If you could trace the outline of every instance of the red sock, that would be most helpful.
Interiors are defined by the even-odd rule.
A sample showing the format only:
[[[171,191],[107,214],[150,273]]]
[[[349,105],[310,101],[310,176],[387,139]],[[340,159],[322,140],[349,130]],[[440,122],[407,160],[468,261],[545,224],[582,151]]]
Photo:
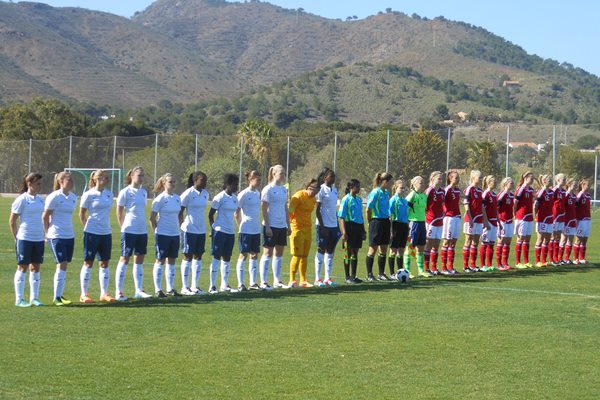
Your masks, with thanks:
[[[574,260],[577,260],[578,262],[580,255],[580,246],[579,244],[575,244],[573,247],[573,254]]]
[[[510,252],[510,245],[504,245],[502,251],[502,260],[501,265],[505,266],[508,265],[508,260]]]
[[[488,243],[486,251],[486,257],[487,261],[486,265],[491,267],[493,264],[493,256],[494,252],[493,247],[493,243]]]
[[[502,256],[504,249],[505,246],[501,243],[499,243],[496,248],[496,258],[497,266],[501,266],[505,264],[502,263]]]
[[[553,260],[553,258],[555,243],[554,239],[550,239],[550,240],[547,244],[547,250],[546,255],[547,253],[547,259],[552,262]],[[542,258],[543,260],[543,257]]]
[[[481,246],[480,249],[479,254],[480,264],[482,267],[487,265],[485,262],[486,252],[488,244],[484,242]]]
[[[530,263],[529,262],[529,242],[523,242],[522,246],[522,250],[524,262],[526,264]]]
[[[441,257],[441,264],[442,270],[446,270],[447,268],[448,250],[448,246],[442,246]]]
[[[542,263],[546,263],[547,261],[547,257],[549,249],[548,245],[544,244],[541,249],[541,259]]]
[[[521,259],[522,243],[521,241],[517,241],[515,247],[515,251],[516,263],[519,264],[521,263]]]
[[[584,245],[580,245],[580,260],[585,260],[586,252],[586,245],[582,244]]]
[[[558,254],[556,258],[558,263],[559,262],[562,261],[564,258],[565,247],[561,245],[559,245],[558,250]]]
[[[468,246],[464,246],[463,249],[463,267],[468,269],[469,265],[470,247]]]
[[[561,258],[560,254],[562,246],[560,246],[560,241],[555,241],[554,246],[554,255],[553,260],[556,264],[557,263],[561,260]]]
[[[476,268],[477,260],[477,256],[478,250],[477,246],[473,245],[471,245],[470,250],[470,267],[472,268]]]
[[[424,251],[424,267],[425,271],[429,271],[430,257],[430,252],[428,251]]]
[[[433,248],[431,251],[430,257],[431,263],[431,268],[433,271],[437,270],[437,265],[438,253],[437,249]]]
[[[541,246],[536,245],[534,251],[535,257],[535,261],[536,263],[540,262]]]
[[[563,260],[568,261],[569,261],[571,254],[572,249],[572,245],[569,243],[567,243],[565,247],[565,255],[563,259]]]
[[[448,249],[448,256],[447,265],[448,269],[454,269],[454,265],[455,249],[454,245],[450,245]]]

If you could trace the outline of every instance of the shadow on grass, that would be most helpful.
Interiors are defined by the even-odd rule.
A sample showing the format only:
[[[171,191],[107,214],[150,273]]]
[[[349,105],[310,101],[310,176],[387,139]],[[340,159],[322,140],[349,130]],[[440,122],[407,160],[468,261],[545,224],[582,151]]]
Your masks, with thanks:
[[[304,297],[312,295],[337,295],[345,293],[378,292],[398,291],[420,289],[432,289],[438,286],[446,285],[450,282],[463,284],[495,281],[504,279],[525,278],[537,276],[576,273],[587,273],[593,270],[600,269],[600,264],[589,264],[585,266],[567,266],[525,269],[521,270],[513,269],[509,271],[499,271],[483,273],[465,274],[464,273],[452,276],[441,276],[430,278],[418,278],[411,280],[408,284],[393,281],[387,282],[365,282],[351,285],[341,284],[336,287],[312,288],[301,288],[266,291],[250,291],[234,293],[222,293],[211,295],[171,297],[164,299],[153,298],[145,299],[132,299],[128,301],[108,304],[98,302],[89,304],[74,303],[68,308],[92,308],[96,307],[109,308],[143,308],[156,306],[161,307],[189,307],[196,304],[208,304],[216,302],[245,302],[257,299],[274,299],[300,297]]]

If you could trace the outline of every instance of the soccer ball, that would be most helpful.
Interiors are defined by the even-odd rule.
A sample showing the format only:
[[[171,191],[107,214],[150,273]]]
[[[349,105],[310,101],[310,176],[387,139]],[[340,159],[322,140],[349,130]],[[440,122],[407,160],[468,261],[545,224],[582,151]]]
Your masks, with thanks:
[[[410,277],[410,275],[408,271],[404,269],[399,269],[396,275],[397,276],[397,280],[402,283],[406,283],[409,281]]]

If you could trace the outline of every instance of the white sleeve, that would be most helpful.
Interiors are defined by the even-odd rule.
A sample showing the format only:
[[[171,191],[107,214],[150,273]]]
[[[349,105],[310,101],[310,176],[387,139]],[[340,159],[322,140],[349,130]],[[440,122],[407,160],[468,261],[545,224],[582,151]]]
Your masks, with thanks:
[[[25,204],[24,197],[25,196],[18,196],[12,204],[11,208],[11,212],[14,214],[20,215],[21,214]]]
[[[120,191],[117,198],[117,205],[122,207],[126,206],[126,189],[124,189]]]
[[[88,199],[89,197],[88,192],[86,192],[81,196],[80,208],[85,209],[89,208]]]
[[[56,201],[57,197],[54,193],[50,193],[52,194],[48,195],[45,201],[45,205],[44,209],[47,210],[54,210],[56,207]]]

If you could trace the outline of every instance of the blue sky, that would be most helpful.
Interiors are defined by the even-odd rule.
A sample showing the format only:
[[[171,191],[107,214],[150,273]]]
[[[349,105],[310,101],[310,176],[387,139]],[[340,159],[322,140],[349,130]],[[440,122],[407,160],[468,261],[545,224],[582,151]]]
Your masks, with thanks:
[[[600,76],[600,55],[598,41],[600,37],[600,24],[597,19],[600,14],[600,1],[592,0],[547,0],[543,1],[505,0],[495,2],[480,0],[385,0],[270,0],[269,3],[292,9],[301,8],[308,12],[326,17],[343,19],[354,15],[363,18],[389,8],[409,14],[415,13],[430,18],[442,15],[448,19],[464,21],[484,28],[522,47],[528,52],[547,58],[552,58],[561,62],[565,61]],[[67,6],[75,6],[104,11],[128,17],[150,5],[153,0],[45,0],[47,4],[58,7]]]

